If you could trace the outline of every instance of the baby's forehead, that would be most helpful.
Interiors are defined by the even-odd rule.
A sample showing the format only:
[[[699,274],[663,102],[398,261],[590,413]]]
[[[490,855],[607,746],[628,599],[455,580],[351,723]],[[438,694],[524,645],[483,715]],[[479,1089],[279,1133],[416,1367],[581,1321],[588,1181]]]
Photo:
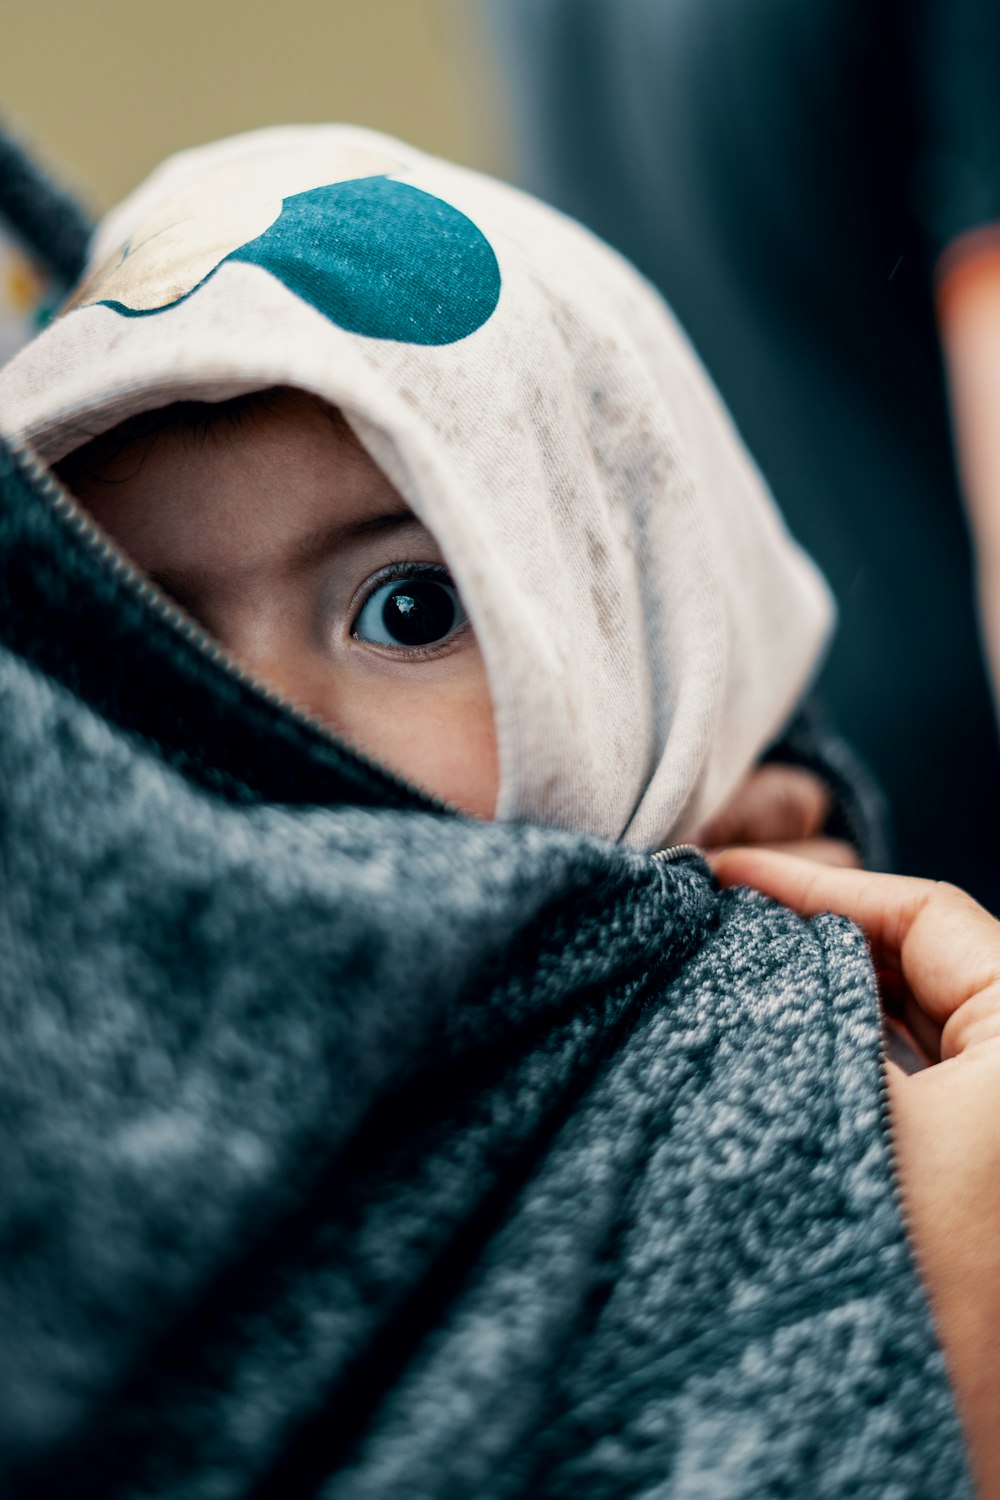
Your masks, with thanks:
[[[389,546],[391,537],[437,551],[437,542],[354,435],[340,411],[304,393],[278,389],[219,403],[181,403],[148,413],[104,434],[57,466],[58,476],[94,517],[151,570],[204,578],[255,566],[293,571],[335,556]]]
[[[280,443],[292,471],[319,434],[336,462],[375,467],[339,409],[306,392],[282,386],[249,392],[220,402],[197,400],[179,401],[131,417],[75,447],[56,469],[71,489],[75,480],[120,480],[138,465],[152,460],[178,464],[209,449],[214,460],[230,452],[235,462],[253,454],[263,442]]]

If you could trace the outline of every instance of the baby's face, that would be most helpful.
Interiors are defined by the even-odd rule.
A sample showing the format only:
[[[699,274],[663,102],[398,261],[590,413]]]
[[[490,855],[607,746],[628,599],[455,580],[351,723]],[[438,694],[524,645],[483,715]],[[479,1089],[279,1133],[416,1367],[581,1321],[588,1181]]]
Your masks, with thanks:
[[[205,627],[254,677],[329,725],[336,734],[388,769],[470,813],[489,818],[495,813],[498,773],[492,706],[480,650],[435,541],[379,469],[320,402],[287,392],[235,423],[212,424],[204,434],[169,428],[126,449],[93,471],[83,459],[65,465],[68,483],[80,500],[137,565]]]

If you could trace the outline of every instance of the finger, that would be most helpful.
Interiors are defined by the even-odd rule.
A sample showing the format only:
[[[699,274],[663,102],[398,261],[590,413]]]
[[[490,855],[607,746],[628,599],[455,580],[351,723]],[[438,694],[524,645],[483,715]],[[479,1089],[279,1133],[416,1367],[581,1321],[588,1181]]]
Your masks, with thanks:
[[[916,1003],[931,1019],[942,1025],[971,997],[994,987],[1000,1000],[1000,923],[967,895],[953,886],[926,880],[833,868],[767,852],[743,849],[724,851],[711,862],[722,885],[750,884],[807,917],[823,911],[835,911],[859,923],[872,943],[878,960],[899,968]]]
[[[970,998],[948,1018],[941,1033],[940,1046],[940,1055],[943,1060],[989,1042],[995,1042],[1000,1035],[1000,987],[995,985],[981,990]]]
[[[860,860],[857,850],[846,841],[822,838],[815,838],[783,842],[770,841],[752,846],[755,850],[764,849],[842,868],[860,868]],[[721,848],[708,847],[705,857],[712,859],[722,852]]]
[[[819,834],[830,812],[831,792],[817,776],[803,768],[769,763],[754,771],[722,810],[699,829],[693,841],[711,847],[737,843],[759,844],[802,840]]]

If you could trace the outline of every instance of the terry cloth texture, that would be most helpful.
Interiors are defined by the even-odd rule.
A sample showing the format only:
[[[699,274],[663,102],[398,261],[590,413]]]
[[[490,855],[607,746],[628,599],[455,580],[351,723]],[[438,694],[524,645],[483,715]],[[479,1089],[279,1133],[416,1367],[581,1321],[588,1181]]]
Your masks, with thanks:
[[[0,428],[51,462],[129,415],[183,398],[220,399],[271,385],[299,386],[341,407],[357,435],[440,543],[476,630],[489,677],[499,741],[501,820],[535,821],[651,848],[684,834],[717,808],[787,721],[816,668],[831,616],[826,586],[790,539],[706,375],[662,301],[626,263],[584,230],[518,191],[364,130],[319,125],[262,132],[186,154],[166,164],[101,227],[73,306],[0,374]]]
[[[802,1496],[940,1500],[971,1495],[951,1394],[900,1218],[886,1128],[874,983],[861,935],[837,917],[804,922],[750,891],[718,892],[698,859],[666,861],[585,836],[438,815],[242,684],[172,624],[155,596],[114,566],[46,487],[0,454],[0,1319],[0,1492],[11,1500],[384,1500],[604,1500]]]

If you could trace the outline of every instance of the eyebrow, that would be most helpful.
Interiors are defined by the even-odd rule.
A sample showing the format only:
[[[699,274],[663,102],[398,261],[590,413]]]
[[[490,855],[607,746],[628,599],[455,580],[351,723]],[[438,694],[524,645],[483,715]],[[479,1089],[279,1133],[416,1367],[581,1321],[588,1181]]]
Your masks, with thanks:
[[[355,541],[410,526],[426,531],[426,527],[408,507],[393,511],[389,511],[364,519],[321,527],[309,533],[294,545],[291,556],[298,566],[307,566],[320,560],[346,542]]]
[[[428,529],[408,507],[355,521],[335,523],[316,529],[297,541],[291,549],[289,559],[294,570],[306,569],[335,551],[346,543],[413,527],[430,535]],[[216,579],[216,573],[195,568],[174,571],[150,570],[147,577],[181,602],[202,594]]]

